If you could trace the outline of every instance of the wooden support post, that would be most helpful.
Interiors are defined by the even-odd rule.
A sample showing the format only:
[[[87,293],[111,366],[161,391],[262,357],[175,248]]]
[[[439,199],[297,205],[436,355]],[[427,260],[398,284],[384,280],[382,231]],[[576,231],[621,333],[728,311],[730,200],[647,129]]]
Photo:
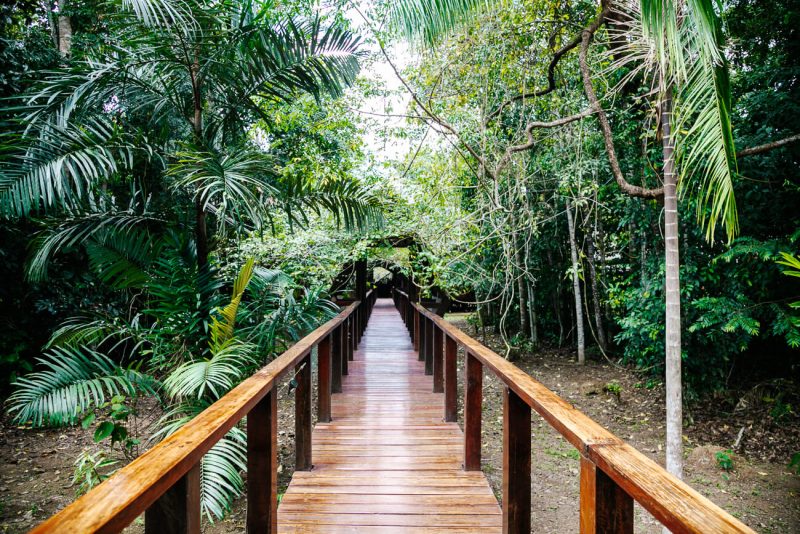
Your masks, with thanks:
[[[295,379],[298,385],[295,390],[295,469],[299,471],[306,471],[312,468],[312,409],[311,374],[311,357],[308,353],[296,366]]]
[[[443,358],[443,330],[434,324],[433,349],[433,353],[432,357],[433,361],[433,393],[442,393],[444,390],[444,371],[443,367],[444,363]]]
[[[590,460],[581,456],[580,483],[580,534],[633,534],[633,500],[628,494]]]
[[[419,361],[425,361],[425,350],[427,330],[427,321],[425,317],[422,313],[418,313],[419,320],[420,332],[419,340],[417,348],[419,357],[418,358]]]
[[[331,393],[339,393],[342,391],[343,357],[342,333],[343,329],[341,325],[333,330],[332,336],[328,339],[331,355]],[[319,346],[321,351],[322,344]]]
[[[331,336],[327,336],[320,341],[318,348],[318,421],[324,423],[331,422],[331,398],[333,381],[333,377],[336,375],[335,360],[332,356],[331,345]],[[341,390],[341,367],[339,367],[339,382]],[[335,328],[334,335],[337,330]]]
[[[513,391],[505,386],[503,395],[504,403],[503,447],[503,534],[529,534],[531,525],[531,408]]]
[[[457,422],[457,346],[456,341],[449,336],[445,336],[444,375],[445,411],[444,420],[447,422]]]
[[[247,465],[248,469],[247,486],[247,497],[248,501],[246,525],[248,533],[277,533],[277,469],[278,465],[277,454],[278,450],[277,435],[277,391],[273,388],[249,413],[247,419]]]
[[[414,325],[413,330],[413,347],[414,351],[419,351],[420,344],[421,330],[421,321],[419,312],[414,308],[413,311],[413,321]]]
[[[348,361],[353,361],[355,352],[357,347],[356,334],[356,325],[354,317],[352,313],[349,318],[348,325],[349,342],[348,345]]]
[[[425,355],[424,353],[425,369],[425,375],[431,376],[433,373],[433,357],[434,335],[434,331],[436,327],[433,321],[427,318],[426,318]]]
[[[145,511],[145,534],[199,534],[201,517],[200,504],[200,463],[198,462],[156,501]]]
[[[482,399],[482,382],[483,374],[482,363],[471,354],[467,353],[465,370],[466,374],[465,382],[464,419],[464,445],[465,449],[464,464],[464,471],[479,471],[481,467],[481,421]]]
[[[348,375],[348,363],[350,359],[350,351],[351,347],[350,334],[350,329],[349,324],[350,320],[348,317],[342,324],[342,375],[344,376]]]

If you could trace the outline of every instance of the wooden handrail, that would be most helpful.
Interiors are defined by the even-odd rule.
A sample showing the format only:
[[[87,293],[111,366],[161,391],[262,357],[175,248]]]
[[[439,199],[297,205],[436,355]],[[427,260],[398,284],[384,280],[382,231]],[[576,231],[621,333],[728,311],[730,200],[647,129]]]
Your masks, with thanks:
[[[64,509],[33,529],[33,533],[58,532],[119,532],[158,501],[178,487],[182,487],[178,500],[182,500],[179,507],[187,517],[176,517],[177,529],[184,532],[199,532],[199,478],[197,473],[200,460],[225,434],[247,415],[256,412],[260,423],[265,421],[274,427],[277,419],[266,410],[262,413],[262,407],[277,409],[275,387],[282,376],[304,363],[310,363],[309,355],[314,346],[320,345],[320,368],[325,367],[329,375],[320,374],[320,408],[326,403],[330,412],[331,374],[341,373],[342,369],[331,368],[331,338],[335,331],[343,341],[341,347],[333,347],[333,351],[343,350],[345,341],[350,337],[357,343],[356,323],[365,323],[376,297],[370,291],[363,302],[357,301],[347,306],[343,311],[302,339],[270,363],[244,381],[176,432],[118,471],[108,479]],[[267,531],[274,527],[277,496],[267,488],[258,490],[259,496],[247,494],[250,506],[257,497],[265,502],[257,503],[268,507],[266,524],[255,522]],[[254,432],[269,441],[266,445],[274,456],[277,449],[276,432],[252,427],[248,417],[248,439]],[[310,395],[307,388],[299,387],[300,393],[309,399],[304,405],[307,414],[299,424],[310,424]],[[177,530],[168,524],[146,525],[146,532],[172,532]],[[268,451],[252,451],[248,447],[248,465],[269,466],[258,458],[250,458],[251,455],[265,455]],[[277,481],[276,464],[265,480],[258,481],[265,486]],[[310,466],[310,438],[303,446],[304,462]],[[310,372],[302,379],[310,381]],[[168,506],[175,509],[175,503],[171,501]],[[156,515],[161,522],[164,515]]]
[[[445,358],[455,359],[455,344],[465,349],[467,374],[465,400],[465,469],[480,468],[480,372],[484,365],[506,386],[504,396],[504,457],[504,532],[529,532],[530,510],[530,409],[534,410],[579,451],[581,456],[581,532],[633,532],[633,498],[666,527],[676,533],[750,533],[754,531],[618,437],[584,414],[519,368],[439,316],[415,302],[411,302],[405,292],[395,289],[395,302],[410,329],[420,324],[418,335],[423,339],[415,339],[425,360],[440,358],[441,351],[427,349],[432,339],[445,338]],[[454,389],[455,373],[445,371],[445,391]],[[454,414],[454,401],[446,400],[445,418]],[[451,360],[443,364],[454,372],[455,365]],[[520,480],[528,482],[520,486]]]

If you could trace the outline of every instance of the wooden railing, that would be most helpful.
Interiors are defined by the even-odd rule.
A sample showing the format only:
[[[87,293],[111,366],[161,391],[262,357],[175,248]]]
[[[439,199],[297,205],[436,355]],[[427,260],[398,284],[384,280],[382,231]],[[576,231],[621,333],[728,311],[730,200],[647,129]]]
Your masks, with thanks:
[[[145,512],[145,533],[200,533],[200,462],[204,454],[234,426],[247,416],[247,532],[277,532],[277,434],[277,386],[284,375],[295,371],[298,384],[295,393],[296,470],[309,470],[312,466],[312,396],[311,349],[318,347],[318,421],[331,421],[331,393],[341,391],[341,376],[347,373],[347,363],[361,338],[376,297],[370,292],[364,300],[351,303],[338,315],[301,340],[269,364],[247,379],[172,435],[117,472],[107,480],[34,529],[34,533],[59,532],[78,534],[93,532],[118,532]]]
[[[424,360],[426,373],[433,376],[433,391],[445,393],[444,420],[457,421],[457,382],[456,369],[457,347],[463,347],[466,356],[464,388],[464,470],[481,470],[481,418],[483,369],[488,367],[503,384],[503,531],[509,533],[529,533],[531,513],[531,412],[532,408],[580,452],[580,532],[584,534],[605,533],[623,534],[633,532],[633,500],[637,502],[674,533],[753,533],[751,529],[565,401],[520,369],[440,317],[409,299],[407,293],[394,289],[394,301],[412,336],[420,360]]]

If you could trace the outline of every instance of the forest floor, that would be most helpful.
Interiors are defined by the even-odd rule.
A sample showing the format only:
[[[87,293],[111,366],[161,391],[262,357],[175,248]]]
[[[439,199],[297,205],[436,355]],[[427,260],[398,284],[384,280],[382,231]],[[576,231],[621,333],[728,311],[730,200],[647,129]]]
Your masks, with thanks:
[[[691,411],[692,423],[685,430],[686,457],[685,480],[703,494],[758,531],[780,533],[800,532],[800,477],[787,467],[791,454],[800,451],[800,427],[795,420],[777,426],[756,402],[740,402],[737,410],[730,412],[728,403],[711,401]],[[602,361],[591,361],[585,366],[575,365],[574,355],[566,351],[549,350],[523,355],[515,363],[579,409],[663,465],[664,419],[663,387],[634,372]],[[89,432],[79,428],[44,430],[19,429],[5,421],[0,430],[0,533],[22,533],[74,500],[73,463],[83,450],[100,451]],[[534,414],[532,472],[533,529],[542,532],[578,532],[579,455],[568,443]],[[502,449],[502,394],[501,384],[488,372],[484,379],[483,444],[483,468],[497,496],[501,499]],[[294,411],[292,395],[279,395],[280,492],[288,485],[293,469],[294,441]],[[203,531],[212,534],[244,531],[245,501],[239,498],[227,519],[212,524],[205,522]],[[156,402],[142,402],[137,420],[140,437],[146,438],[161,413]],[[636,506],[636,532],[658,533],[662,531],[651,516]],[[731,454],[733,469],[727,472],[719,466],[716,454],[731,450],[741,428],[745,428],[738,448]],[[136,533],[144,532],[141,517],[125,531]],[[447,317],[474,336],[461,316]],[[500,352],[499,340],[490,335],[487,344]],[[116,468],[127,462],[121,456]]]

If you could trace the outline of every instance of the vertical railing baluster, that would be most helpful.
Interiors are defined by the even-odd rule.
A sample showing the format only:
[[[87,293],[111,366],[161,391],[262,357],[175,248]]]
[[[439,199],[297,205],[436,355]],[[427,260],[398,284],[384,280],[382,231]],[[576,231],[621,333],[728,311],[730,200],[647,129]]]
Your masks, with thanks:
[[[332,336],[328,335],[319,342],[318,347],[318,422],[327,423],[331,421],[331,397],[333,390],[333,377],[336,376],[335,358],[332,358],[332,345],[331,340]],[[341,367],[339,367],[339,382],[341,390]],[[339,329],[335,328],[334,334]],[[335,350],[335,342],[333,346]]]
[[[443,331],[439,326],[434,324],[433,330],[434,334],[433,339],[433,352],[432,356],[433,364],[433,393],[442,393],[444,390],[444,371],[443,367],[444,363],[443,358]]]
[[[419,340],[417,349],[418,351],[418,361],[425,361],[425,350],[427,330],[426,318],[420,311],[418,313],[420,332]]]
[[[256,405],[249,413],[247,419],[247,496],[248,502],[246,523],[248,533],[277,533],[277,470],[278,466],[277,455],[277,392],[274,386]]]
[[[503,447],[503,534],[529,534],[531,525],[531,407],[510,388],[505,387],[503,394],[504,404]]]
[[[341,333],[342,337],[342,375],[344,376],[348,375],[349,369],[348,371],[350,356],[349,357],[351,345],[350,336],[349,317],[342,324],[342,329]]]
[[[341,323],[333,331],[331,339],[331,389],[331,393],[340,393],[342,390],[342,384],[343,364],[342,359],[343,351],[342,342],[343,328]]]
[[[580,534],[633,534],[633,501],[631,497],[589,459],[581,457],[580,482]]]
[[[356,329],[355,320],[351,314],[349,319],[348,326],[348,341],[349,339],[348,348],[348,361],[354,361],[354,354],[357,347],[356,335],[355,333]]]
[[[200,462],[193,467],[145,511],[145,534],[199,534],[201,517],[200,502]]]
[[[424,358],[425,364],[425,375],[431,376],[433,373],[433,356],[434,334],[435,325],[432,320],[426,317],[425,319],[426,325],[425,350]]]
[[[453,422],[457,421],[457,346],[456,341],[449,336],[445,336],[444,374],[445,410],[444,420],[447,422]]]
[[[419,312],[414,307],[413,316],[413,320],[414,324],[413,331],[413,347],[414,351],[419,351],[421,335],[421,321]]]
[[[310,470],[312,466],[312,430],[313,426],[312,419],[311,364],[311,357],[310,352],[297,364],[295,378],[297,385],[295,392],[295,454],[296,458],[295,462],[296,470],[303,471]]]
[[[465,380],[464,421],[464,469],[468,471],[479,471],[481,467],[481,424],[483,367],[481,362],[467,351],[465,368],[466,376]]]

